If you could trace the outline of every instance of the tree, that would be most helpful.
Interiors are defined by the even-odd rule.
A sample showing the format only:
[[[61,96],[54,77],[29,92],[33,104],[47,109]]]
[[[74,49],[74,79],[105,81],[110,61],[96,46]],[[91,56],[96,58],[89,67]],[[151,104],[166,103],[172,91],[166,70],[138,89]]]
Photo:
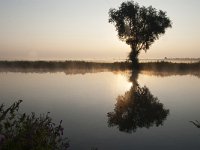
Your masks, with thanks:
[[[159,38],[159,36],[165,33],[166,28],[171,27],[171,23],[170,19],[166,16],[166,12],[165,12],[161,10],[157,10],[151,6],[147,7],[142,6],[141,8],[136,2],[132,1],[126,1],[128,2],[123,2],[119,8],[120,9],[110,9],[109,12],[109,23],[113,23],[115,25],[117,32],[118,30],[118,35],[119,39],[126,42],[131,47],[131,51],[129,55],[129,58],[132,62],[133,67],[138,67],[138,56],[141,50],[143,50],[146,52],[154,41]]]

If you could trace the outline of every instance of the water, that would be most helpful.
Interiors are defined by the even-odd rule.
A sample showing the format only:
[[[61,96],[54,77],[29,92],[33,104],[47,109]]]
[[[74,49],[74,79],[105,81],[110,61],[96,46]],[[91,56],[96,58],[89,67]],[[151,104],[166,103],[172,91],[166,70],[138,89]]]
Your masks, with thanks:
[[[107,71],[101,72],[98,71],[77,73],[68,71],[59,72],[35,71],[29,71],[15,70],[15,72],[7,72],[1,71],[0,76],[0,102],[10,106],[15,100],[23,99],[20,110],[27,113],[34,112],[38,114],[42,113],[51,112],[51,115],[55,122],[59,122],[62,118],[65,134],[70,140],[70,150],[89,150],[93,147],[97,147],[100,150],[127,150],[158,149],[175,150],[179,149],[186,150],[198,150],[200,146],[200,129],[193,125],[190,121],[200,120],[199,113],[200,115],[200,79],[198,75],[187,74],[182,76],[176,72],[175,74],[162,74],[145,71],[140,73],[127,71],[121,71],[111,72]],[[143,99],[137,98],[143,95]]]

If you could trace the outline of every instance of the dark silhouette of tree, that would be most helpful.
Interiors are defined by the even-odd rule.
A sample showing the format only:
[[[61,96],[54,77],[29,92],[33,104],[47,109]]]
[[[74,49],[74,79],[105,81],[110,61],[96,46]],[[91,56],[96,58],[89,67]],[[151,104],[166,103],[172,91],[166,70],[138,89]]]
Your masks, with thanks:
[[[45,115],[36,116],[36,114],[32,113],[29,115],[25,113],[21,114],[19,112],[19,106],[22,101],[23,100],[19,100],[11,105],[10,107],[6,108],[5,108],[4,104],[0,105],[0,150],[64,150],[68,149],[69,145],[69,141],[67,138],[63,137],[63,133],[62,120],[60,122],[57,126],[52,120],[48,113]]]
[[[190,121],[192,124],[198,128],[200,128],[200,122],[196,120],[194,121]]]
[[[138,63],[138,56],[141,50],[145,50],[145,52],[149,49],[150,45],[157,39],[158,39],[160,35],[165,33],[165,29],[169,27],[171,27],[171,23],[170,19],[166,16],[166,12],[165,12],[161,10],[157,10],[151,6],[147,7],[142,6],[141,8],[136,2],[132,1],[126,1],[128,2],[123,2],[119,8],[120,9],[110,9],[109,12],[109,22],[114,24],[118,33],[120,40],[125,41],[131,47],[131,51],[129,55],[129,58],[132,62],[133,67],[137,68],[139,64]]]
[[[130,79],[131,81],[132,79],[133,85],[129,91],[128,91],[123,95],[121,95],[117,97],[117,102],[115,105],[114,111],[107,114],[108,118],[108,126],[113,127],[111,126],[116,126],[120,129],[118,130],[129,133],[135,132],[137,128],[141,128],[145,127],[148,128],[154,125],[158,126],[163,124],[163,122],[169,114],[169,110],[164,108],[163,104],[159,102],[158,98],[153,96],[149,90],[146,86],[142,87],[141,88],[137,82],[137,73],[132,75]]]

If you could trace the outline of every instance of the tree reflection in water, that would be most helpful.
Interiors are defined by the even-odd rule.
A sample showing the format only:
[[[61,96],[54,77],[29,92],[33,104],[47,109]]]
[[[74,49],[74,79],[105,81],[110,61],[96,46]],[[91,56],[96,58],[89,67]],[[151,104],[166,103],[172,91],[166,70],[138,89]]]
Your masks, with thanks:
[[[198,128],[200,128],[200,122],[196,120],[194,121],[190,121],[192,124]]]
[[[164,108],[163,104],[159,102],[158,98],[153,96],[149,90],[146,86],[142,87],[140,87],[140,86],[137,82],[138,73],[136,72],[132,72],[130,79],[133,84],[130,90],[128,91],[123,95],[118,96],[116,100],[118,101],[115,105],[114,111],[107,114],[108,118],[108,127],[117,126],[119,130],[125,132],[130,133],[134,132],[139,128],[144,128],[142,127],[148,128],[155,125],[158,126],[163,125],[164,120],[166,119],[169,113],[169,110]]]

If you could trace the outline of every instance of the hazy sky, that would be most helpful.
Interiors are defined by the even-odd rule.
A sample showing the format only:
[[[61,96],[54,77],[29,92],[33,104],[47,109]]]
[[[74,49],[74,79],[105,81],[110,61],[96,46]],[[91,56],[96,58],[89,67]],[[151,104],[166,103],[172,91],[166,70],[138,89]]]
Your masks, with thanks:
[[[12,59],[16,60],[21,59],[35,60],[42,59],[113,59],[126,58],[130,50],[129,46],[119,40],[117,34],[113,25],[108,23],[108,12],[109,8],[117,8],[124,0],[0,0],[0,59]],[[156,8],[166,11],[173,23],[173,27],[168,29],[164,35],[151,46],[147,53],[142,52],[139,58],[152,58],[175,57],[200,57],[200,8],[199,10],[200,0],[136,0],[141,5],[147,6],[151,5]]]

